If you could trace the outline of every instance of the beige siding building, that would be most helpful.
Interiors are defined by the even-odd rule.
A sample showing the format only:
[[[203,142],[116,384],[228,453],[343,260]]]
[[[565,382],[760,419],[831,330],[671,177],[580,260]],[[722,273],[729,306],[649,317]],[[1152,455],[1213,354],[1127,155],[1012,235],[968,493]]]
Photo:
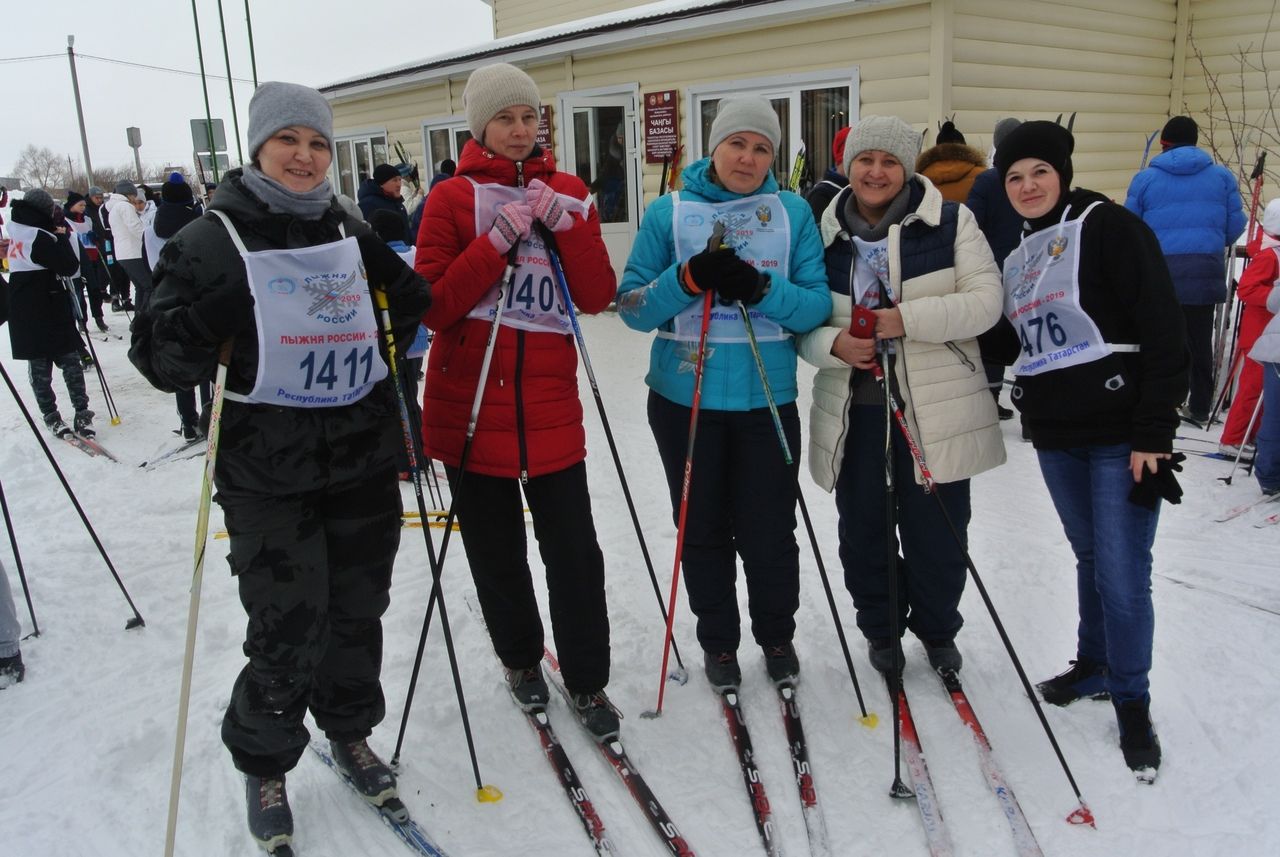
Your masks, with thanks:
[[[735,92],[759,93],[775,103],[785,135],[775,170],[785,184],[801,146],[807,147],[806,181],[820,177],[831,161],[830,140],[835,130],[865,114],[896,114],[927,133],[926,146],[941,120],[951,117],[976,149],[989,149],[991,128],[1000,117],[1074,120],[1076,182],[1120,199],[1141,162],[1148,139],[1172,114],[1193,114],[1220,158],[1243,176],[1251,170],[1258,149],[1278,146],[1274,101],[1280,79],[1267,79],[1266,67],[1280,68],[1280,31],[1275,0],[826,0],[751,0],[732,2],[672,0],[641,5],[605,0],[487,0],[493,11],[495,41],[321,87],[334,106],[338,152],[335,181],[349,195],[378,162],[398,160],[397,145],[429,175],[431,166],[456,155],[467,138],[461,98],[468,74],[479,65],[502,60],[523,67],[540,86],[550,144],[562,169],[577,172],[595,191],[614,264],[620,268],[647,201],[659,193],[665,166],[646,146],[646,116],[673,102],[684,163],[699,158],[718,99]],[[1213,97],[1208,77],[1215,76],[1220,97]]]

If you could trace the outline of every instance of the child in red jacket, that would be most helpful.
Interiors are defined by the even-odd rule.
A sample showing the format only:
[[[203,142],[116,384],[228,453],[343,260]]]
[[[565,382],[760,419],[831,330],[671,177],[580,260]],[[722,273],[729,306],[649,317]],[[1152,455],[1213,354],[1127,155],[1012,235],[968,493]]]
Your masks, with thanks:
[[[1263,384],[1263,367],[1247,355],[1273,315],[1266,307],[1267,298],[1280,273],[1280,258],[1274,248],[1280,247],[1280,235],[1269,233],[1265,220],[1249,239],[1246,250],[1250,260],[1239,281],[1237,295],[1243,306],[1233,368],[1238,360],[1244,361],[1239,381],[1220,441],[1220,452],[1234,457],[1243,445],[1250,445],[1254,442],[1261,419],[1260,401]],[[1280,234],[1280,222],[1275,223],[1270,228]],[[1258,417],[1254,418],[1255,409],[1259,411]]]

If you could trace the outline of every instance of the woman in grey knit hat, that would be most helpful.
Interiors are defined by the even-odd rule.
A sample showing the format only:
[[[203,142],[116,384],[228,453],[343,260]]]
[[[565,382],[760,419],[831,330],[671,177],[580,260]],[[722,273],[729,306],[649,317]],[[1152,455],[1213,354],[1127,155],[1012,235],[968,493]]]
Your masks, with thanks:
[[[954,639],[963,622],[958,609],[967,571],[965,556],[937,502],[940,498],[963,541],[970,515],[969,478],[1004,462],[1005,456],[994,402],[987,390],[976,338],[999,320],[1002,292],[999,274],[986,241],[967,208],[944,200],[933,184],[914,175],[921,135],[898,117],[866,116],[853,126],[843,153],[850,184],[825,211],[821,225],[834,308],[827,323],[799,339],[800,356],[817,367],[811,411],[809,466],[816,483],[836,494],[842,563],[873,666],[884,673],[901,664],[902,646],[892,635],[909,629],[923,641],[931,666],[940,671],[957,671],[962,664]],[[886,427],[884,387],[875,374],[884,351],[889,354],[889,386],[932,475],[927,482],[898,426]],[[891,527],[885,503],[885,441],[891,442],[897,527]],[[902,551],[893,587],[886,544]],[[866,327],[850,328],[861,315]]]
[[[327,175],[331,161],[332,117],[328,102],[313,88],[271,81],[260,86],[249,104],[249,165],[227,173],[205,215],[182,228],[160,250],[153,301],[135,318],[130,358],[154,386],[169,392],[212,380],[220,359],[226,361],[225,402],[209,437],[219,445],[214,484],[230,538],[229,561],[248,620],[244,651],[249,660],[236,680],[222,724],[222,739],[246,779],[249,831],[268,852],[287,846],[294,829],[284,782],[309,743],[304,717],[309,710],[329,741],[334,759],[365,797],[393,817],[408,819],[393,776],[365,740],[386,713],[381,683],[382,615],[386,609],[402,514],[395,453],[403,437],[370,289],[384,290],[398,340],[409,342],[430,299],[429,286],[361,222],[336,205]]]
[[[780,189],[772,171],[782,132],[773,106],[761,97],[723,98],[711,126],[706,157],[685,168],[681,192],[660,197],[647,210],[626,268],[618,300],[620,318],[633,330],[656,333],[650,353],[648,415],[669,487],[674,521],[680,523],[688,439],[694,433],[693,467],[684,522],[681,561],[708,681],[719,693],[737,688],[742,678],[738,655],[742,634],[736,591],[740,556],[747,590],[751,637],[760,648],[768,677],[780,686],[798,682],[800,668],[793,640],[799,603],[799,549],[794,535],[800,423],[797,407],[795,335],[810,330],[830,313],[820,242],[808,204],[798,195]],[[794,465],[784,454],[764,389],[768,383]],[[701,361],[703,376],[696,433],[692,424],[696,366]],[[767,375],[763,380],[745,332],[749,317]],[[707,347],[699,361],[701,322],[709,316]],[[723,240],[710,241],[717,226],[723,227]]]
[[[516,702],[527,710],[546,705],[550,694],[538,668],[544,653],[544,633],[529,566],[524,506],[528,506],[546,575],[552,631],[564,679],[578,717],[600,741],[618,733],[619,719],[605,693],[611,662],[603,558],[595,532],[585,461],[585,434],[570,313],[600,313],[613,299],[616,282],[601,235],[598,214],[581,179],[559,171],[552,155],[536,144],[540,95],[532,78],[514,66],[499,62],[473,71],[462,96],[472,137],[459,155],[455,177],[438,184],[427,198],[416,250],[416,269],[432,283],[436,301],[424,320],[437,334],[429,353],[423,407],[423,438],[428,457],[445,463],[464,545],[489,633]],[[548,253],[556,249],[573,304],[563,302]],[[483,397],[473,437],[466,431],[477,392]],[[490,341],[492,371],[482,376]],[[515,265],[511,279],[502,281],[508,264]]]

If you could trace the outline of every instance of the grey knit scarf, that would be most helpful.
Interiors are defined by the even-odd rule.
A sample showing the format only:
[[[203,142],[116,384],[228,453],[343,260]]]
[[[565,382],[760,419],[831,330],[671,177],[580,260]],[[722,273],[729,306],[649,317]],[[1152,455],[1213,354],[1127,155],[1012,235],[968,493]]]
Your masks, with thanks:
[[[871,226],[859,213],[855,194],[850,192],[846,201],[843,214],[849,233],[869,242],[877,242],[886,237],[891,226],[900,222],[906,216],[910,193],[910,182],[909,180],[891,202],[884,215],[875,226]]]
[[[327,178],[310,191],[300,193],[292,191],[268,176],[256,167],[249,165],[242,170],[242,182],[249,191],[268,206],[268,211],[274,214],[287,214],[306,220],[318,220],[331,205],[333,193],[330,183]]]

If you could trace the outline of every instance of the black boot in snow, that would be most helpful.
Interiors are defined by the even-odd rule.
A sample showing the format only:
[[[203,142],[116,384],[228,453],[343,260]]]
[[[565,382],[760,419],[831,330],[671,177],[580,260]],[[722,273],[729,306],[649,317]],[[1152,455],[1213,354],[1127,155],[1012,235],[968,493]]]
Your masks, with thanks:
[[[329,740],[334,761],[360,794],[368,801],[377,807],[389,818],[398,823],[409,821],[409,813],[398,797],[396,779],[390,768],[380,759],[368,745],[366,739],[362,738],[354,741]]]
[[[539,670],[536,665],[525,669],[505,670],[509,690],[517,705],[524,711],[529,711],[545,707],[549,700],[549,689]]]
[[[603,743],[618,736],[620,728],[619,715],[602,689],[594,693],[572,694],[572,708],[575,715],[588,732],[599,742]]]
[[[246,775],[248,823],[251,834],[269,854],[291,854],[290,845],[293,830],[293,820],[286,793],[284,775],[262,778]]]
[[[74,413],[73,426],[75,433],[85,438],[93,438],[96,433],[92,424],[92,420],[95,415],[93,411],[89,410],[85,410]]]
[[[1081,656],[1071,662],[1071,668],[1051,679],[1038,683],[1037,687],[1045,702],[1063,707],[1082,698],[1099,700],[1109,698],[1106,686],[1106,669],[1105,665]]]
[[[68,437],[72,432],[71,426],[67,425],[58,412],[55,411],[48,414],[45,414],[43,418],[46,425],[55,437],[62,439]]]
[[[900,641],[893,641],[888,637],[868,639],[868,654],[870,662],[874,669],[883,674],[888,674],[891,669],[896,669],[899,674],[903,671],[904,655]]]
[[[958,673],[963,665],[963,658],[957,647],[953,638],[943,639],[924,640],[923,642],[928,660],[932,669],[941,674],[950,673]]]
[[[798,662],[798,658],[793,644],[789,642],[779,645],[762,647],[765,655],[765,665],[770,678],[777,687],[787,686],[794,687],[798,681],[800,668]]]
[[[6,688],[13,684],[22,682],[25,675],[25,668],[20,651],[9,657],[0,657],[0,689]]]
[[[1150,721],[1149,702],[1145,700],[1131,700],[1121,703],[1114,703],[1120,732],[1120,745],[1125,761],[1139,782],[1149,784],[1154,783],[1161,760],[1161,746]]]
[[[735,652],[704,652],[704,671],[708,681],[714,691],[718,693],[724,693],[737,690],[741,682],[741,673],[737,657]]]

